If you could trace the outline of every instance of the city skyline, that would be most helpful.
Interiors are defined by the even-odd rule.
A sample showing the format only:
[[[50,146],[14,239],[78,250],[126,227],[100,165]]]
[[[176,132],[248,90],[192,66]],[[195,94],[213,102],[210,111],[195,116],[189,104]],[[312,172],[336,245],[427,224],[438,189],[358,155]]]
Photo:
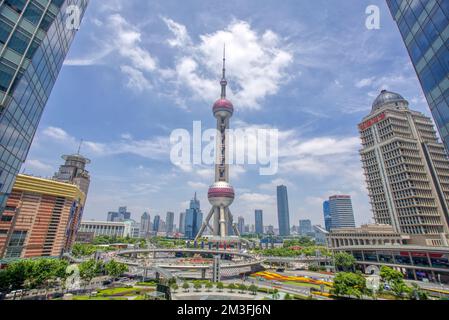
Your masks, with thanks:
[[[76,150],[80,139],[86,139],[80,152],[93,161],[90,168],[92,182],[84,218],[99,219],[110,209],[127,203],[131,212],[163,215],[168,211],[180,212],[187,208],[192,191],[197,191],[200,202],[207,203],[207,190],[213,177],[213,167],[178,168],[169,163],[164,141],[175,128],[191,129],[193,120],[202,120],[207,127],[213,127],[209,106],[218,93],[216,81],[222,42],[229,46],[228,68],[235,85],[231,85],[232,99],[239,111],[234,123],[238,127],[277,127],[281,132],[281,154],[280,173],[272,177],[262,177],[250,167],[231,168],[231,180],[239,197],[233,205],[234,216],[243,216],[246,221],[253,221],[254,209],[263,209],[265,224],[277,226],[276,185],[287,184],[291,197],[290,210],[291,220],[308,219],[323,226],[322,204],[331,194],[348,194],[352,196],[357,225],[371,221],[371,214],[358,153],[360,145],[357,126],[381,88],[401,92],[408,100],[416,100],[415,107],[426,115],[430,114],[400,35],[384,1],[372,1],[381,8],[381,30],[368,30],[365,26],[365,5],[352,0],[339,6],[327,5],[326,13],[318,8],[325,3],[287,2],[278,9],[285,19],[307,33],[295,32],[282,23],[272,23],[275,9],[253,14],[257,2],[249,1],[236,14],[232,1],[209,14],[213,16],[223,13],[223,18],[213,25],[204,15],[205,6],[197,3],[193,5],[198,22],[184,15],[169,1],[156,10],[143,10],[150,13],[149,23],[139,23],[143,16],[133,9],[138,5],[150,9],[152,5],[135,1],[119,1],[109,4],[92,3],[57,84],[59,90],[51,97],[26,164],[21,168],[27,173],[50,176],[56,171],[58,156]],[[255,74],[264,67],[277,74],[293,76],[285,81],[265,75],[275,89],[269,90],[262,86],[258,92],[238,88],[246,81]],[[242,71],[237,69],[237,62],[248,49],[235,44],[245,35],[250,43],[257,43],[261,57],[249,56]],[[183,71],[184,78],[178,79],[179,89],[170,96],[162,89],[158,95],[154,89],[167,88],[173,70]],[[108,39],[102,38],[89,50],[94,33],[108,38],[112,32],[97,33],[108,29],[107,24],[99,22],[103,16],[116,30],[109,46],[101,47]],[[349,42],[357,51],[331,50],[341,45],[338,40],[346,36],[350,28],[354,39]],[[75,107],[71,102],[61,103],[70,90],[83,93]],[[199,73],[204,73],[206,78],[199,78],[205,90],[194,88],[191,83]],[[320,61],[340,61],[340,67],[320,66]],[[92,83],[76,79],[93,79],[101,84],[98,90],[91,91]],[[355,62],[366,65],[364,72],[350,67]],[[118,44],[127,46],[128,54],[119,51]],[[268,0],[265,5],[268,9],[278,4]],[[356,8],[349,14],[344,12],[346,6]],[[104,93],[101,100],[95,97],[99,90]],[[155,73],[167,76],[155,81]],[[189,54],[190,48],[199,51],[198,55]],[[279,58],[278,65],[269,62],[275,57]],[[269,56],[270,49],[274,49],[278,56]],[[135,61],[131,52],[144,60]],[[73,111],[81,109],[82,119]],[[119,87],[119,98],[112,87]],[[295,15],[286,14],[294,8]],[[311,81],[313,73],[318,81]],[[175,110],[181,116],[172,116]],[[341,13],[345,19],[337,19]]]

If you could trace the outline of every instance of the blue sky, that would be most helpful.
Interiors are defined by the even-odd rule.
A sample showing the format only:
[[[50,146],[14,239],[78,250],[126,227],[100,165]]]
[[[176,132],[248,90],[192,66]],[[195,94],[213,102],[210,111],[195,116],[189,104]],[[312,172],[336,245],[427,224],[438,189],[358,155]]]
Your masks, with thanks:
[[[369,112],[373,101],[382,88],[400,93],[410,101],[412,108],[429,114],[428,108],[399,33],[383,0],[290,0],[236,0],[232,1],[198,0],[181,1],[177,0],[154,1],[132,0],[91,0],[90,6],[51,96],[23,170],[27,173],[50,177],[61,163],[60,154],[75,153],[80,139],[86,140],[81,152],[93,160],[89,167],[92,181],[84,218],[105,219],[107,212],[125,204],[137,220],[145,210],[152,215],[184,211],[196,190],[204,211],[208,211],[207,188],[213,181],[213,168],[205,166],[177,167],[170,162],[168,141],[171,131],[180,128],[192,130],[192,121],[202,121],[204,127],[211,128],[215,125],[210,108],[221,92],[219,85],[222,44],[226,41],[228,56],[228,74],[230,97],[236,108],[231,126],[241,128],[277,128],[280,132],[280,169],[276,176],[260,176],[253,166],[241,166],[232,169],[231,182],[236,189],[237,197],[231,209],[235,216],[243,216],[248,223],[254,223],[254,209],[264,209],[264,223],[277,226],[275,186],[284,183],[289,189],[291,224],[297,225],[300,218],[310,218],[316,224],[323,224],[322,201],[336,193],[352,194],[357,224],[366,223],[372,219],[358,151],[360,147],[357,125]],[[365,8],[373,3],[381,8],[381,30],[367,30]]]

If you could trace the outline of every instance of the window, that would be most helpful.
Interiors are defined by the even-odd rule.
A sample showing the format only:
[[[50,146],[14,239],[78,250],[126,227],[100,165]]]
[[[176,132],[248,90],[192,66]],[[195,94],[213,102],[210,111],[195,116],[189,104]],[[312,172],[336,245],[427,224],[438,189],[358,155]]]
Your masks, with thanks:
[[[13,216],[3,215],[2,214],[0,221],[3,222],[11,222],[13,218]]]
[[[7,0],[4,2],[14,10],[20,14],[25,6],[26,0]]]
[[[0,90],[5,91],[7,91],[10,84],[12,80],[15,73],[15,70],[9,67],[2,63],[0,63]]]
[[[0,18],[0,42],[4,44],[5,44],[12,30],[12,27],[2,18]]]
[[[11,38],[10,42],[9,42],[8,46],[12,49],[23,55],[30,41],[30,39],[24,34],[17,30],[16,30]]]
[[[33,24],[37,26],[42,16],[43,12],[43,10],[35,5],[33,2],[30,2],[25,11],[23,15],[23,17],[29,21]]]

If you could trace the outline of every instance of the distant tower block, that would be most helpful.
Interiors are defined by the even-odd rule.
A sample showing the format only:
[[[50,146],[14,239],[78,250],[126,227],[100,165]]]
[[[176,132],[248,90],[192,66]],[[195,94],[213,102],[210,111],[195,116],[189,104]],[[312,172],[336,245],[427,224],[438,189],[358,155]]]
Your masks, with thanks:
[[[227,131],[230,127],[230,120],[233,114],[234,110],[233,104],[226,98],[226,89],[228,83],[226,79],[226,58],[224,49],[223,58],[223,63],[222,78],[220,82],[221,88],[221,98],[215,102],[213,109],[213,113],[217,121],[217,129],[219,134],[217,137],[215,173],[215,183],[209,189],[208,194],[208,198],[212,208],[205,220],[197,235],[195,241],[200,239],[207,227],[211,230],[213,236],[222,241],[226,241],[230,234],[229,226],[232,226],[235,236],[241,237],[235,223],[233,223],[233,217],[229,209],[234,200],[235,195],[233,187],[229,183],[229,166],[228,161],[229,143],[227,135]],[[213,223],[211,227],[210,223],[211,219]]]

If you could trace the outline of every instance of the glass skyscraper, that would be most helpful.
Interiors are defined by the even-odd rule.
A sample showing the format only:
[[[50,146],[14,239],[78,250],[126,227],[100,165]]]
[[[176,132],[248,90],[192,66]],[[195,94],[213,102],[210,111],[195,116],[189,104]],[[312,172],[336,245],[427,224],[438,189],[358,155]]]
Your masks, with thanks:
[[[336,195],[329,198],[329,202],[331,217],[331,229],[348,228],[355,228],[355,221],[351,197],[348,195]]]
[[[2,214],[5,204],[21,166],[25,160],[46,104],[70,46],[76,33],[78,26],[77,22],[81,20],[89,0],[1,0],[0,5],[0,215]]]
[[[290,222],[289,211],[288,200],[287,187],[285,186],[278,186],[277,189],[277,203],[278,215],[279,231],[279,235],[282,236],[289,236],[290,234]]]
[[[263,216],[263,211],[261,210],[255,210],[255,233],[260,235],[264,233]]]
[[[416,0],[387,0],[391,13],[398,25],[399,29],[408,51],[420,81],[427,100],[441,136],[447,150],[449,150],[449,0],[430,0],[426,1]]]
[[[332,230],[331,229],[331,224],[332,222],[330,209],[330,205],[329,201],[324,201],[323,204],[323,210],[325,225],[325,229],[328,231]]]
[[[186,210],[185,221],[185,226],[184,224],[185,232],[185,237],[189,239],[194,239],[200,230],[201,226],[203,222],[203,215],[200,208],[200,202],[197,198],[196,192],[195,197],[191,200],[190,204],[190,208]]]

